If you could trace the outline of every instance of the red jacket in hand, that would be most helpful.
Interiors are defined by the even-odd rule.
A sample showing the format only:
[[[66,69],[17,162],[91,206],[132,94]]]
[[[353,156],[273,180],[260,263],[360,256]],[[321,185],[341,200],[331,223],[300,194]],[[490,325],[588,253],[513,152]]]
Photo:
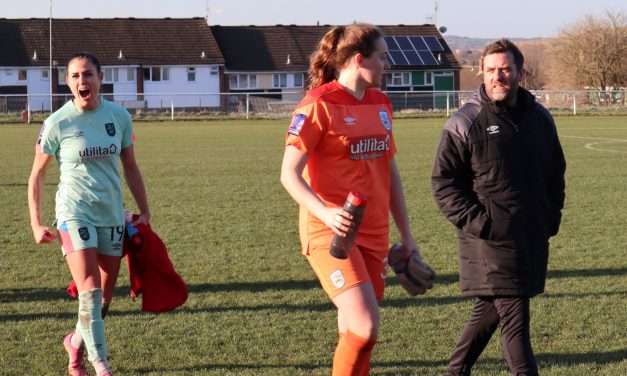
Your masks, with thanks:
[[[188,290],[186,284],[175,270],[171,261],[168,256],[167,249],[163,242],[149,225],[140,224],[136,227],[139,233],[130,238],[125,235],[124,248],[129,272],[131,295],[134,299],[142,294],[142,310],[146,312],[160,313],[172,310],[184,304],[188,296]],[[67,288],[68,293],[75,298],[79,295],[73,280]],[[136,214],[133,219],[137,218]]]

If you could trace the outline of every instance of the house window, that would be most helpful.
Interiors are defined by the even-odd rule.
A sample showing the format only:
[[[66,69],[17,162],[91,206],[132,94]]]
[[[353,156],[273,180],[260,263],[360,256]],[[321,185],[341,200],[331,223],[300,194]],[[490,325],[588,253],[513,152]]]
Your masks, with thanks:
[[[58,84],[62,85],[66,85],[66,69],[63,67],[59,67],[57,68],[58,74]]]
[[[126,78],[128,82],[132,82],[135,81],[135,69],[133,68],[127,68],[127,73]]]
[[[49,71],[44,69],[44,70],[41,71],[41,79],[43,80],[47,80],[45,81],[49,80]]]
[[[294,87],[303,87],[304,81],[304,77],[302,73],[298,74],[294,74]]]
[[[158,67],[152,67],[151,70],[151,80],[154,81],[161,81],[161,69]]]
[[[118,69],[116,68],[104,68],[104,82],[118,82],[119,78],[118,73]]]
[[[196,71],[195,67],[188,67],[187,72],[187,81],[191,82],[196,81]]]
[[[18,81],[26,81],[27,79],[27,70],[25,69],[19,69],[18,72]]]
[[[257,87],[256,79],[256,75],[239,74],[241,75],[230,75],[230,89],[253,89]]]
[[[433,72],[425,72],[425,85],[433,85]]]
[[[409,86],[410,84],[410,73],[408,72],[394,72],[392,73],[388,73],[386,76],[386,82],[387,86]]]
[[[280,88],[287,87],[287,74],[274,74],[273,77],[273,87],[276,88]]]
[[[169,67],[150,67],[148,68],[143,68],[143,75],[145,81],[169,81]]]
[[[210,76],[217,76],[218,74],[218,68],[217,66],[213,66],[211,67],[210,68]]]

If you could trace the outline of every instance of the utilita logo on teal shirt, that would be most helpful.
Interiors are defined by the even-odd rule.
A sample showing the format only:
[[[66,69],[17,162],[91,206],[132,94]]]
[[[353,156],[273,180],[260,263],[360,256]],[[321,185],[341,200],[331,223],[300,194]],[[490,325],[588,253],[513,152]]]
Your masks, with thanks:
[[[79,151],[79,160],[82,162],[89,160],[100,159],[105,159],[112,155],[115,155],[117,152],[117,146],[114,144],[112,144],[108,147],[99,147],[101,146],[90,147]]]

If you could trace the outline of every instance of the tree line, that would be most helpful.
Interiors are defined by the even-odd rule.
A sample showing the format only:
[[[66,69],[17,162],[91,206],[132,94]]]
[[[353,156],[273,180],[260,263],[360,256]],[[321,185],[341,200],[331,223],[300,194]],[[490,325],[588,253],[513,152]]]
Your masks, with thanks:
[[[552,89],[585,89],[608,90],[624,88],[627,86],[627,30],[627,15],[623,10],[605,10],[602,15],[587,14],[577,21],[561,28],[557,36],[552,38],[534,40],[517,43],[525,57],[526,78],[522,85],[531,90]]]

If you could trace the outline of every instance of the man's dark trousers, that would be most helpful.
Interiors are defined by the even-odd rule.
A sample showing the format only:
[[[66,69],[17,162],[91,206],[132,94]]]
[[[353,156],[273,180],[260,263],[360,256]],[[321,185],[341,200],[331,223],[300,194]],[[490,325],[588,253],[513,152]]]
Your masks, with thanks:
[[[502,349],[513,376],[538,376],[538,371],[530,340],[530,321],[529,298],[525,297],[478,297],[475,301],[475,305],[470,317],[463,330],[450,359],[446,376],[471,376],[471,369],[488,343],[492,335],[500,324]]]

